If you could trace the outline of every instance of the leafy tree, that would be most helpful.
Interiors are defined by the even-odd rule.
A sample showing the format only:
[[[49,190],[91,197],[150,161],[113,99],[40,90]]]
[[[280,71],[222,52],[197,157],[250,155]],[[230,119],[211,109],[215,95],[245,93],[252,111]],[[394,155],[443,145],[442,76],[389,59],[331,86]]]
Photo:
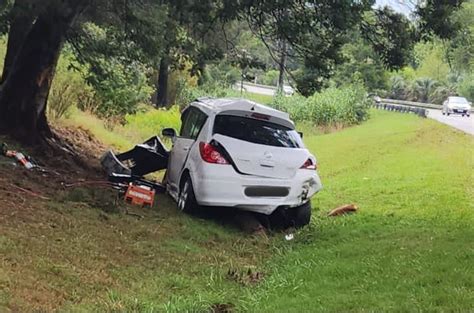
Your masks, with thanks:
[[[430,96],[440,84],[437,81],[430,78],[421,78],[416,80],[415,80],[412,86],[411,87],[411,91],[410,95],[412,99],[417,101],[424,102],[428,102]]]

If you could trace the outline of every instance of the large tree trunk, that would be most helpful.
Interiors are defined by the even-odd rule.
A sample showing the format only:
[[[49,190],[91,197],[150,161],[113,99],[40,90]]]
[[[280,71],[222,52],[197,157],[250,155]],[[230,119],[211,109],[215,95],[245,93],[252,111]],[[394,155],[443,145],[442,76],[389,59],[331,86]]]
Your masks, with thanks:
[[[34,22],[36,9],[35,6],[35,1],[30,0],[28,1],[15,1],[13,8],[9,14],[10,26],[6,53],[4,61],[4,66],[2,75],[0,79],[0,85],[5,81],[17,55],[24,41]]]
[[[52,0],[50,5],[44,8],[26,36],[5,78],[0,91],[0,126],[11,134],[30,143],[37,142],[42,138],[51,136],[51,132],[46,119],[46,103],[60,52],[66,33],[77,14],[86,6],[87,1],[83,0],[57,1]]]
[[[169,104],[168,93],[168,88],[169,66],[169,59],[167,56],[163,56],[160,62],[159,74],[158,78],[157,91],[157,101],[156,103],[157,107],[163,107],[168,105]]]

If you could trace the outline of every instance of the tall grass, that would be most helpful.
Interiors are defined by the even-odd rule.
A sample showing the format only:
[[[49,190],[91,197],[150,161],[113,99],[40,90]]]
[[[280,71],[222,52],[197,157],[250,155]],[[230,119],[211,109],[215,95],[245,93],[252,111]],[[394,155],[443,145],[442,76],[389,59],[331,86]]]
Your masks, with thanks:
[[[279,96],[275,97],[271,105],[277,109],[288,112],[293,120],[297,122],[307,122],[317,126],[347,126],[360,123],[368,119],[369,115],[369,99],[367,98],[365,89],[360,86],[353,85],[339,88],[328,88],[307,98],[297,95],[290,97]]]

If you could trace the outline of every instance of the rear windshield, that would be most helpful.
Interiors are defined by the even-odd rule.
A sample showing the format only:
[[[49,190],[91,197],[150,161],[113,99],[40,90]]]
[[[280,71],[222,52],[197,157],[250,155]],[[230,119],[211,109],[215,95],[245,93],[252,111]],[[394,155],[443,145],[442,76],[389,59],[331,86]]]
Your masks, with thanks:
[[[214,128],[214,133],[253,143],[271,146],[293,148],[302,148],[302,143],[300,135],[295,131],[284,126],[266,121],[258,120],[239,116],[227,115],[217,115],[215,119]]]

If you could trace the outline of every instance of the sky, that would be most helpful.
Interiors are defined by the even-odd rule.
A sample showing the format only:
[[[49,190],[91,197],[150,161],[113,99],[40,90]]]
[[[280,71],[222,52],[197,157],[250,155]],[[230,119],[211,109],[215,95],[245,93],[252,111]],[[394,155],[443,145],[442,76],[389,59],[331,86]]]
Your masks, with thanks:
[[[381,7],[385,6],[389,6],[393,8],[394,10],[402,13],[408,16],[411,12],[414,6],[413,3],[415,1],[405,0],[376,0],[376,6],[380,6]]]

